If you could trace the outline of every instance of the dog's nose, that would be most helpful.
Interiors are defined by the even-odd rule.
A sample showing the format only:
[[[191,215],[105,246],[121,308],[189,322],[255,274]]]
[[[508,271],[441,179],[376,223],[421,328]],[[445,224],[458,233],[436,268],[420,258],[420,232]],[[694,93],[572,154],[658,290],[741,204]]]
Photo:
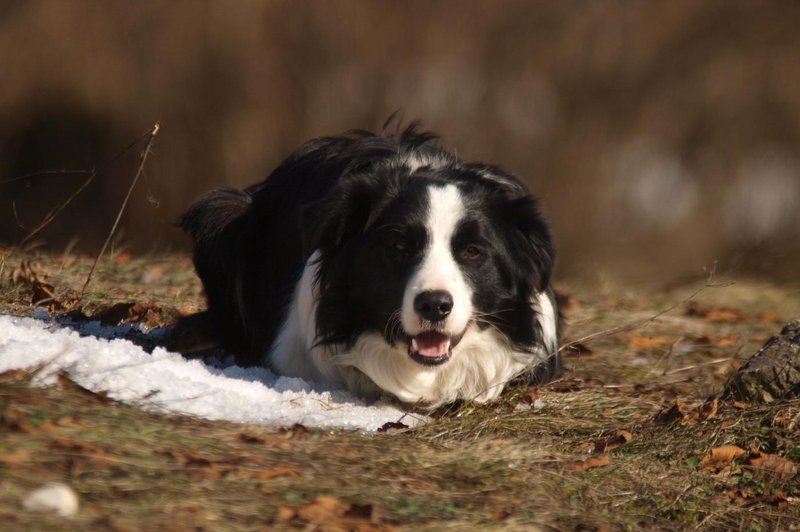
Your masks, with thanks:
[[[453,298],[449,292],[441,290],[423,291],[414,298],[414,310],[423,320],[427,320],[433,322],[438,322],[443,320],[451,313],[453,306]]]

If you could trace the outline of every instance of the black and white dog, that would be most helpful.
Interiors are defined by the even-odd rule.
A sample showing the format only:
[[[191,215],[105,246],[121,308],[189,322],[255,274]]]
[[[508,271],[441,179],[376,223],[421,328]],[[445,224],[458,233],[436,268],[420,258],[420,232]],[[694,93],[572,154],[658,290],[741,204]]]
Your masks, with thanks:
[[[312,140],[295,152],[263,182],[241,191],[221,188],[203,197],[181,218],[181,225],[195,240],[194,262],[208,297],[207,321],[218,342],[239,355],[238,363],[264,365],[281,374],[347,388],[364,396],[387,392],[405,402],[438,405],[461,399],[482,402],[496,398],[509,380],[523,373],[536,383],[550,380],[559,369],[557,313],[550,281],[554,252],[551,234],[535,200],[516,177],[497,167],[463,162],[434,144],[434,136],[411,127],[397,134],[377,135],[362,131]]]

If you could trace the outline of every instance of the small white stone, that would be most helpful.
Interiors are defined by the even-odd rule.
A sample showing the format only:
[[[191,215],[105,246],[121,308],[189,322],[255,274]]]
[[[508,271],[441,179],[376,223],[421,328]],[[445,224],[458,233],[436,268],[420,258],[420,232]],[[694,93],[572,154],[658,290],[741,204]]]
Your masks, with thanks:
[[[77,493],[66,484],[55,482],[43,486],[33,491],[24,498],[23,505],[26,510],[36,512],[54,512],[64,517],[72,517],[77,514],[79,505]]]

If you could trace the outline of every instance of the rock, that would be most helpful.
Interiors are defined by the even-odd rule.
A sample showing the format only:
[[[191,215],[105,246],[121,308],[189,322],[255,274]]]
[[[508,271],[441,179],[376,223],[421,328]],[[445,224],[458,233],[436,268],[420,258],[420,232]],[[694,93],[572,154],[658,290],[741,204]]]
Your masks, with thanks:
[[[750,402],[770,402],[778,400],[800,397],[800,320],[795,320],[785,326],[779,335],[774,336],[737,371],[726,383],[724,397]]]
[[[24,498],[23,502],[23,506],[26,510],[36,512],[54,512],[64,517],[72,517],[77,514],[79,505],[78,497],[74,490],[69,486],[65,484],[56,482],[45,485],[33,491]]]

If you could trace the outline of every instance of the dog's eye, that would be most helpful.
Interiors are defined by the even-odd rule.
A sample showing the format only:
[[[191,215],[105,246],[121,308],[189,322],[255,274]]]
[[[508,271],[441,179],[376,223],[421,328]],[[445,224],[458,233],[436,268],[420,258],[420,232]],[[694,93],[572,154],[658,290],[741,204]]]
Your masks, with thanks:
[[[408,251],[408,247],[406,243],[404,241],[398,240],[392,243],[392,245],[393,249],[399,253],[404,253]]]
[[[468,260],[474,260],[481,256],[481,250],[479,246],[473,245],[468,245],[462,250],[461,255],[463,259]]]

